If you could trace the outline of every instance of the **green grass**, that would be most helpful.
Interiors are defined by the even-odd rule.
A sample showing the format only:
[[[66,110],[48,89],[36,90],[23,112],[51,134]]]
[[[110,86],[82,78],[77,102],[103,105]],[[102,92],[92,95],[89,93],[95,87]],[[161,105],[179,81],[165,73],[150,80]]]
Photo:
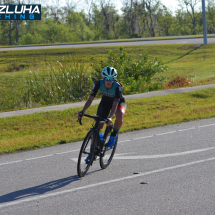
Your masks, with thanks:
[[[61,111],[52,111],[14,117],[0,118],[0,154],[9,153],[24,150],[33,149],[46,146],[52,146],[57,144],[75,141],[83,139],[91,126],[93,121],[91,119],[84,117],[82,121],[83,125],[79,125],[77,121],[77,113],[82,108],[75,108]],[[121,132],[131,131],[141,129],[183,122],[205,118],[215,117],[215,88],[211,88],[206,90],[193,91],[188,93],[176,94],[165,96],[160,96],[135,100],[127,100],[127,110],[124,119],[124,123],[120,131]],[[86,113],[95,115],[98,105],[93,105],[88,109]]]
[[[22,105],[17,101],[19,98],[22,90],[25,86],[24,81],[28,74],[29,70],[42,72],[49,70],[50,66],[51,65],[55,66],[57,61],[61,61],[64,56],[77,56],[83,59],[83,62],[88,66],[90,66],[90,57],[94,55],[97,59],[105,59],[107,56],[107,50],[112,50],[116,53],[118,53],[119,47],[102,47],[80,48],[49,49],[33,50],[9,51],[0,52],[0,96],[1,112],[13,110],[23,109]],[[192,80],[191,86],[214,83],[215,73],[214,65],[215,53],[215,44],[211,44],[199,46],[199,44],[173,45],[170,45],[151,45],[125,46],[125,52],[131,53],[134,52],[134,56],[135,58],[146,49],[151,57],[157,57],[162,60],[164,65],[166,65],[170,68],[162,74],[158,74],[154,77],[154,81],[158,80],[163,75],[167,81],[171,80],[174,76],[180,75]],[[89,67],[88,73],[93,70]],[[14,71],[12,72],[4,72],[6,71]]]

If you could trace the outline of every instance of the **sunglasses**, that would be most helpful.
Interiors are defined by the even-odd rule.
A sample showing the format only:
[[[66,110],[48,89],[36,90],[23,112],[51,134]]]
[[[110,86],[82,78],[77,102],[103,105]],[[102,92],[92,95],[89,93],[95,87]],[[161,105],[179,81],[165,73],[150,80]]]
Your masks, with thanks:
[[[105,82],[106,81],[110,81],[113,82],[115,79],[114,78],[110,78],[104,77]]]

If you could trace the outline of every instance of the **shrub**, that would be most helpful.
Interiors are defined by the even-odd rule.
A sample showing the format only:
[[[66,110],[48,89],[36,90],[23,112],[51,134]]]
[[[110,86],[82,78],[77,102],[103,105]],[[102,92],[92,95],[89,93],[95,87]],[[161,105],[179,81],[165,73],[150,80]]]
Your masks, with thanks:
[[[94,71],[92,75],[93,82],[101,78],[101,72],[104,67],[109,66],[115,67],[117,69],[118,73],[117,79],[125,86],[123,90],[123,94],[129,94],[133,93],[144,92],[155,89],[161,89],[164,79],[165,78],[161,78],[158,83],[152,83],[152,77],[158,73],[162,73],[168,69],[167,67],[162,65],[162,61],[158,60],[156,57],[149,61],[149,54],[145,51],[141,54],[139,56],[137,60],[134,61],[133,54],[129,55],[125,52],[123,47],[120,47],[118,55],[114,54],[112,50],[108,51],[108,57],[106,61],[100,60],[96,60],[95,57],[91,57],[92,65]]]

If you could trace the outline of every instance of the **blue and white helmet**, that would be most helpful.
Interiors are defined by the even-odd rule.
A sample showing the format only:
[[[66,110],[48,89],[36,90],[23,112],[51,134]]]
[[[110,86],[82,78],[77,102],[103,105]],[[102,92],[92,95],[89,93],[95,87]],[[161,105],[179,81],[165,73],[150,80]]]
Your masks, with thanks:
[[[117,76],[117,71],[114,67],[110,67],[108,66],[104,68],[103,69],[101,73],[104,78],[106,77],[107,78],[114,78],[114,80]]]

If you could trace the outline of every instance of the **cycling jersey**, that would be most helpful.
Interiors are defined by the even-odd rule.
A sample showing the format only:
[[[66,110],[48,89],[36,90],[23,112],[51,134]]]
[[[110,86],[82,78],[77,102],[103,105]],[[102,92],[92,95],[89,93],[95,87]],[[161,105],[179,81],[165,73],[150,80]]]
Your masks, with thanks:
[[[113,82],[112,88],[108,89],[105,86],[104,80],[102,79],[96,82],[95,83],[91,92],[91,95],[95,97],[99,89],[101,91],[102,95],[102,102],[108,103],[112,105],[113,101],[122,102],[124,102],[125,101],[123,96],[122,95],[122,88],[120,84],[116,81]]]

